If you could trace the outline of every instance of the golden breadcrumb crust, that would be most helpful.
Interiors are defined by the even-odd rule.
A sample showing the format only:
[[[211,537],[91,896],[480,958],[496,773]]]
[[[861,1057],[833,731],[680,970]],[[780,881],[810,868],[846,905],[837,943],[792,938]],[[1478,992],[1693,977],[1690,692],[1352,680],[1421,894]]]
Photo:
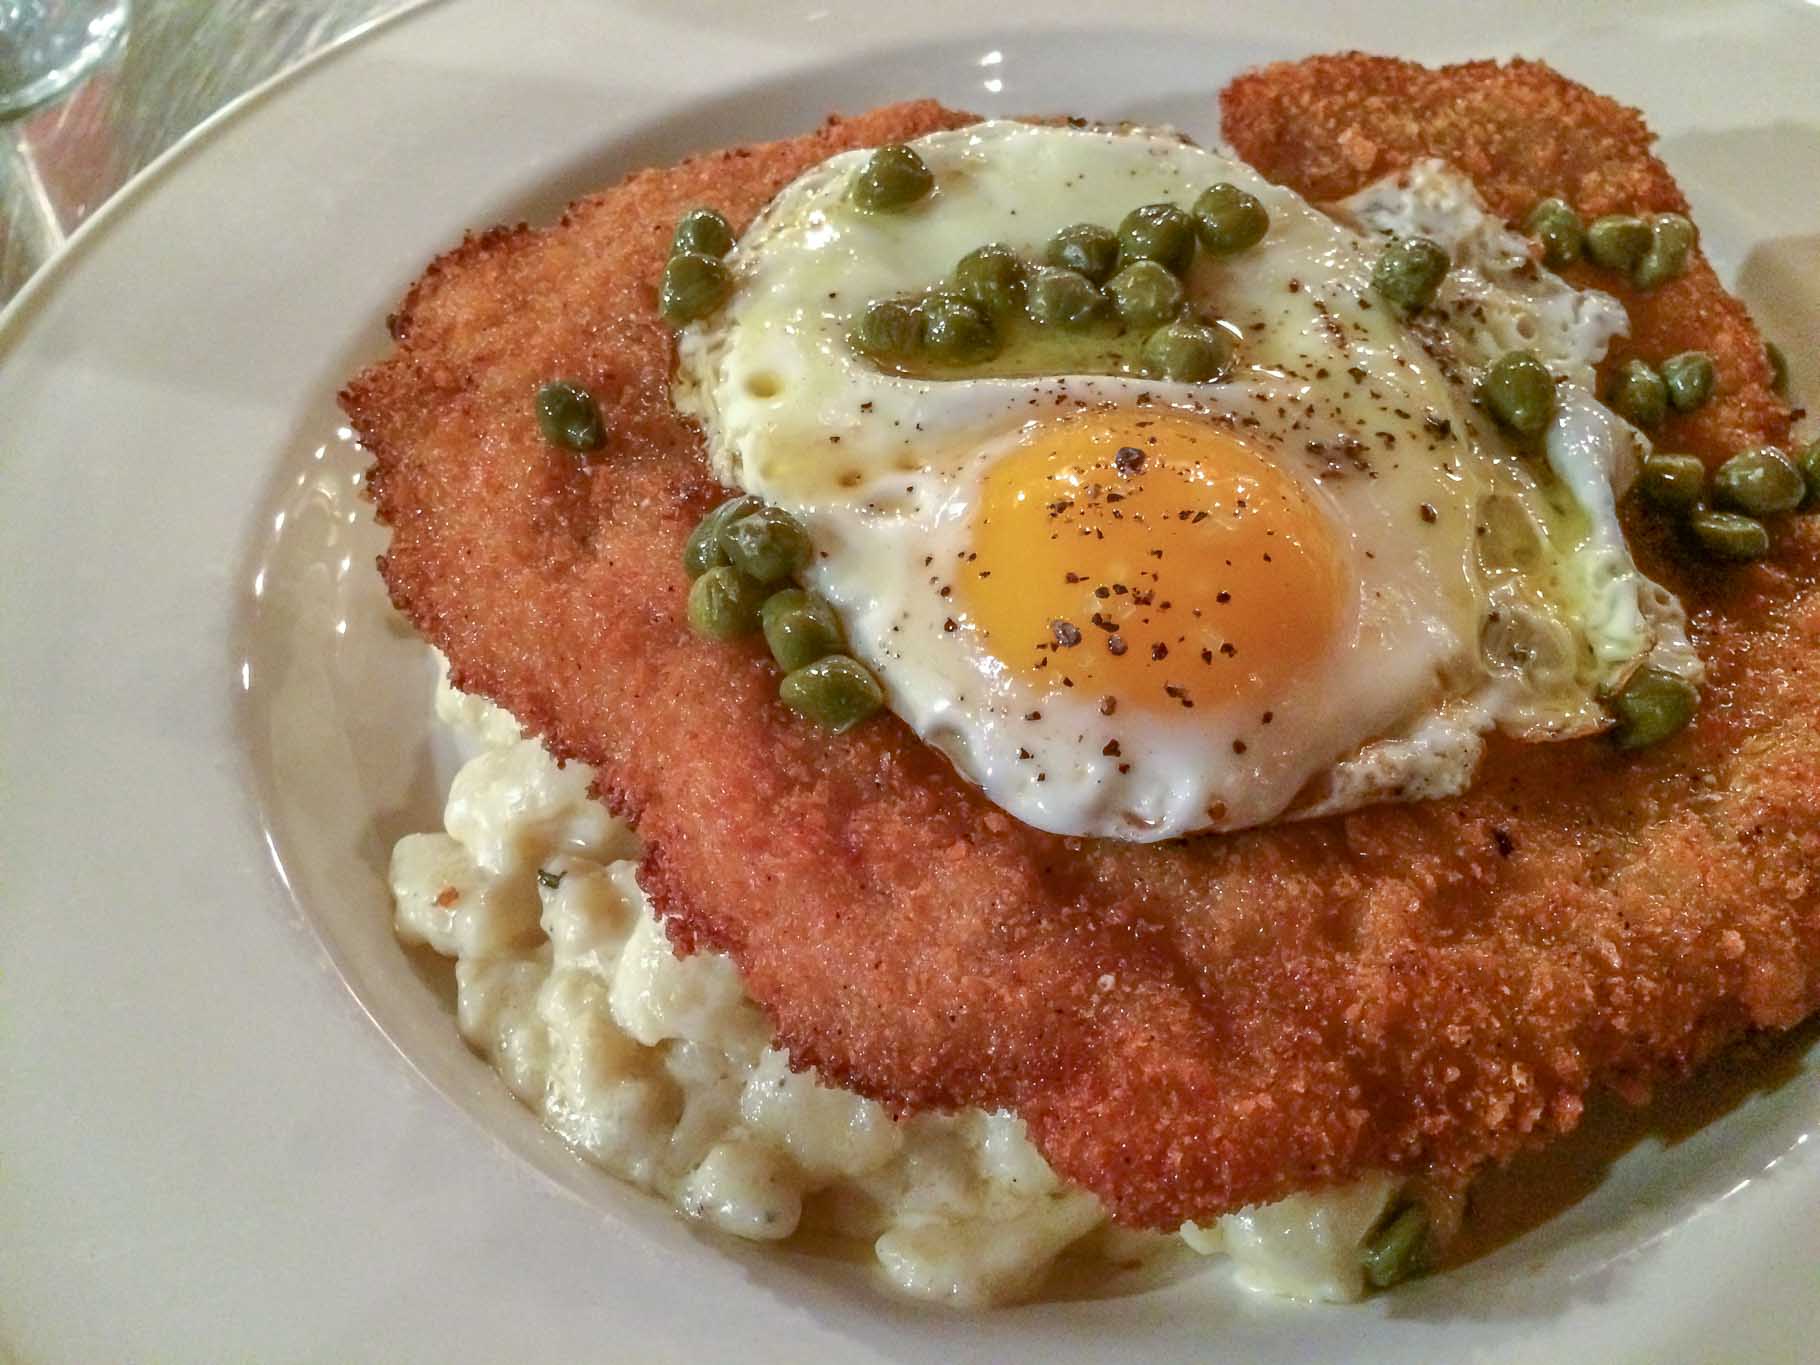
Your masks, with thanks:
[[[472,237],[431,266],[391,319],[397,349],[348,383],[342,402],[375,461],[369,487],[392,539],[381,566],[395,603],[451,661],[455,683],[507,706],[557,754],[596,764],[604,797],[636,820],[648,851],[641,876],[682,951],[708,945],[731,952],[796,1062],[904,1110],[974,1104],[1017,1109],[1057,1171],[1097,1192],[1121,1221],[1161,1227],[1385,1167],[1455,1176],[1573,1126],[1596,1083],[1637,1095],[1747,1028],[1789,1026],[1819,1004],[1820,614],[1813,529],[1786,532],[1768,562],[1727,572],[1682,563],[1643,528],[1640,555],[1686,599],[1713,677],[1698,724],[1663,748],[1630,759],[1598,741],[1494,749],[1473,792],[1445,803],[1378,808],[1318,822],[1149,846],[1047,836],[1008,818],[890,716],[833,739],[784,710],[763,645],[706,643],[686,629],[680,549],[695,520],[723,494],[706,471],[701,435],[670,406],[671,338],[655,313],[654,285],[678,214],[705,201],[742,226],[782,184],[831,153],[964,123],[967,116],[925,103],[894,106],[785,142],[739,149],[632,176],[543,229],[503,228]],[[1423,76],[1423,119],[1392,95],[1345,104],[1337,80],[1377,80],[1376,68],[1312,63],[1245,77],[1228,98],[1231,132],[1271,172],[1328,198],[1420,151],[1462,164],[1506,213],[1572,176],[1576,199],[1603,207],[1679,206],[1636,115],[1532,65],[1476,66]],[[1645,313],[1639,342],[1673,301],[1724,328],[1729,417],[1687,425],[1686,443],[1708,456],[1780,430],[1786,411],[1757,400],[1749,322],[1702,267]],[[530,396],[550,376],[576,378],[601,398],[610,441],[592,464],[539,440]]]

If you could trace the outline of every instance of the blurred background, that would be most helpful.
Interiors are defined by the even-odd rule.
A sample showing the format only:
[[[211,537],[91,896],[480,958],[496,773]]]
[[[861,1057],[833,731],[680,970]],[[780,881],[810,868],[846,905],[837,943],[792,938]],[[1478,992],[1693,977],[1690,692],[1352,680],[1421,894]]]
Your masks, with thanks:
[[[284,68],[387,13],[406,7],[404,0],[133,0],[125,38],[102,63],[52,104],[0,123],[0,305],[4,305],[77,227],[133,175],[218,108]]]

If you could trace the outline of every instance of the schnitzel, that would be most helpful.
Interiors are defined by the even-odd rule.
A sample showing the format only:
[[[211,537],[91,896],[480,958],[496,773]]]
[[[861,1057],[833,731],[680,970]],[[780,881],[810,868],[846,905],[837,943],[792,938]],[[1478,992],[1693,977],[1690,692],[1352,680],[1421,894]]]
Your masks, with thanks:
[[[968,123],[969,115],[924,102],[892,106],[797,137],[642,172],[573,206],[553,228],[501,227],[472,237],[429,267],[390,320],[393,354],[348,382],[342,403],[374,463],[368,487],[392,541],[380,565],[395,604],[449,660],[456,685],[502,704],[557,755],[596,766],[604,801],[635,821],[646,851],[640,877],[680,953],[707,946],[730,953],[795,1063],[904,1111],[972,1105],[1016,1110],[1055,1170],[1095,1192],[1120,1221],[1159,1228],[1389,1168],[1458,1183],[1477,1167],[1574,1127],[1594,1086],[1639,1097],[1748,1029],[1789,1027],[1820,1005],[1820,719],[1820,527],[1790,521],[1768,559],[1732,569],[1695,562],[1643,514],[1628,527],[1641,565],[1685,602],[1709,677],[1699,718],[1671,742],[1633,756],[1595,739],[1537,746],[1494,741],[1474,788],[1450,800],[1147,846],[1042,834],[1002,813],[892,716],[832,739],[778,704],[776,672],[761,644],[704,641],[685,624],[684,540],[725,491],[709,475],[700,432],[671,407],[672,342],[655,294],[674,224],[688,209],[711,202],[740,230],[784,184],[830,155]],[[1591,213],[1683,207],[1637,114],[1529,62],[1445,69],[1347,56],[1269,68],[1238,79],[1223,98],[1228,135],[1259,168],[1322,202],[1425,155],[1471,174],[1497,214],[1518,218],[1542,194],[1564,193]],[[1789,431],[1753,326],[1697,254],[1687,274],[1649,296],[1631,296],[1634,346],[1654,354],[1697,342],[1717,359],[1717,399],[1667,428],[1669,440],[1711,462]],[[584,461],[541,440],[528,395],[553,375],[574,379],[599,398],[606,435],[600,457]]]

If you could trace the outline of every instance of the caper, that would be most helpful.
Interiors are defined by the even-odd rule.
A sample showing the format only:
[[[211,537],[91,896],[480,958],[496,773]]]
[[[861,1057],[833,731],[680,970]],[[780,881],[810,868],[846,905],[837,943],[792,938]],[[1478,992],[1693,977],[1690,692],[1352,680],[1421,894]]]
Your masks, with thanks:
[[[678,221],[673,237],[672,254],[690,252],[717,258],[725,256],[735,243],[730,225],[723,216],[712,208],[699,207],[691,210]]]
[[[689,625],[699,634],[717,640],[730,640],[752,633],[760,625],[760,611],[767,594],[763,585],[729,564],[708,569],[693,581],[688,595],[687,614]]]
[[[1584,246],[1585,254],[1597,267],[1629,275],[1652,245],[1652,232],[1649,224],[1639,217],[1627,214],[1610,214],[1596,219],[1586,230]]]
[[[1715,384],[1716,372],[1712,357],[1703,351],[1687,351],[1671,356],[1663,362],[1660,371],[1667,390],[1668,401],[1677,412],[1686,413],[1696,410],[1709,400]]]
[[[761,584],[778,583],[799,571],[808,563],[813,547],[807,533],[793,515],[780,508],[766,506],[723,522],[720,538],[731,564]]]
[[[1107,284],[1106,291],[1121,319],[1132,327],[1153,328],[1174,318],[1180,311],[1185,298],[1185,291],[1179,279],[1155,260],[1139,260],[1121,269]]]
[[[761,624],[766,641],[775,660],[786,673],[802,668],[825,656],[842,651],[845,647],[841,624],[831,605],[818,595],[796,588],[787,588],[771,594],[761,609]]]
[[[1532,439],[1540,436],[1552,419],[1555,406],[1554,380],[1544,365],[1530,352],[1518,351],[1504,354],[1488,368],[1481,385],[1480,394],[1489,412],[1499,424],[1521,438]]]
[[[1197,235],[1203,247],[1213,254],[1232,254],[1257,244],[1266,234],[1269,224],[1268,212],[1256,197],[1230,184],[1222,182],[1208,188],[1196,200],[1193,210]]]
[[[707,570],[730,562],[720,538],[722,529],[730,521],[759,509],[764,504],[755,497],[742,495],[727,499],[704,516],[691,533],[685,545],[683,560],[685,570],[691,578],[697,578]]]
[[[1618,414],[1639,427],[1652,427],[1660,422],[1667,412],[1668,392],[1664,378],[1645,361],[1632,357],[1620,367],[1608,398],[1610,405]]]
[[[1395,238],[1385,246],[1374,265],[1372,283],[1377,292],[1404,314],[1413,314],[1432,301],[1450,265],[1450,257],[1444,248],[1424,237]]]
[[[1784,452],[1774,446],[1762,446],[1739,452],[1728,459],[1713,473],[1714,502],[1723,507],[1761,517],[1789,511],[1800,505],[1806,495],[1806,484],[1800,470]]]
[[[1797,455],[1796,462],[1803,476],[1806,492],[1801,506],[1804,511],[1820,505],[1820,439],[1815,439]]]
[[[1016,252],[1004,244],[991,244],[978,248],[961,259],[954,271],[954,290],[991,318],[1000,318],[1013,314],[1021,307],[1025,293],[1026,266]]]
[[[1663,213],[1652,216],[1649,224],[1651,236],[1649,247],[1637,264],[1633,273],[1633,283],[1640,289],[1649,290],[1683,274],[1696,239],[1695,227],[1687,217],[1676,213]]]
[[[928,359],[939,364],[957,366],[979,362],[995,354],[999,345],[997,333],[991,321],[969,301],[956,294],[936,294],[923,303],[922,349]]]
[[[854,175],[849,194],[854,205],[866,212],[893,212],[902,210],[926,197],[934,187],[933,175],[921,158],[913,149],[900,143],[879,147]]]
[[[1715,558],[1740,562],[1758,559],[1767,554],[1769,547],[1768,533],[1763,524],[1754,518],[1740,513],[1702,509],[1691,514],[1688,524],[1690,532],[1705,551]]]
[[[575,382],[558,380],[542,384],[536,391],[534,407],[539,430],[544,439],[551,444],[582,453],[598,450],[605,443],[605,432],[598,406],[587,390]]]
[[[676,327],[709,315],[721,305],[731,288],[731,274],[723,262],[711,256],[696,252],[684,252],[672,256],[665,266],[660,287],[660,311],[665,320]]]
[[[1214,327],[1186,320],[1179,320],[1157,329],[1147,340],[1142,351],[1142,371],[1149,377],[1181,382],[1206,382],[1223,374],[1230,363],[1231,344],[1225,333]]]
[[[903,299],[880,299],[868,304],[849,331],[849,342],[858,350],[879,360],[901,362],[913,358],[921,347],[922,315],[917,305]]]
[[[1654,505],[1667,511],[1685,512],[1699,504],[1703,496],[1705,481],[1705,465],[1698,457],[1685,453],[1652,452],[1642,460],[1637,482],[1640,493]]]
[[[1636,671],[1610,703],[1616,723],[1610,734],[1617,747],[1624,750],[1634,750],[1658,744],[1684,729],[1696,712],[1700,695],[1694,685],[1685,679],[1651,665],[1645,665]]]
[[[806,718],[836,733],[844,733],[877,712],[883,706],[884,694],[878,682],[864,666],[845,654],[830,654],[791,672],[780,683],[779,695],[784,704]]]
[[[1429,1233],[1430,1218],[1425,1206],[1417,1201],[1406,1205],[1385,1223],[1361,1249],[1361,1259],[1367,1279],[1374,1287],[1384,1289],[1432,1269],[1433,1251]]]
[[[1118,227],[1119,264],[1123,266],[1141,260],[1154,261],[1178,275],[1187,270],[1193,259],[1196,239],[1194,222],[1184,210],[1167,203],[1155,203],[1136,208],[1126,215]]]
[[[1092,223],[1080,223],[1060,229],[1050,238],[1045,248],[1045,260],[1049,265],[1074,271],[1084,276],[1095,285],[1102,284],[1113,272],[1118,262],[1119,238],[1109,229]]]
[[[1560,198],[1545,198],[1534,205],[1525,221],[1525,230],[1542,243],[1544,263],[1552,269],[1560,269],[1580,260],[1585,242],[1585,229],[1579,214]]]
[[[1070,329],[1087,327],[1105,317],[1108,310],[1107,297],[1079,272],[1071,269],[1045,266],[1036,268],[1028,279],[1025,308],[1027,314],[1035,323]]]
[[[1789,386],[1789,372],[1785,354],[1780,346],[1772,341],[1766,341],[1763,346],[1770,371],[1770,385],[1772,392],[1786,398]]]

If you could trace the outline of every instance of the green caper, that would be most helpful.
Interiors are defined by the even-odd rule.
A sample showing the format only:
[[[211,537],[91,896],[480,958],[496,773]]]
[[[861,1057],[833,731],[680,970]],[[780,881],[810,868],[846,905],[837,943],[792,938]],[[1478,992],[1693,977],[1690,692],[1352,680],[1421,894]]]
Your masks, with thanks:
[[[1559,269],[1580,261],[1585,243],[1585,229],[1579,214],[1560,198],[1547,198],[1538,202],[1531,210],[1525,221],[1525,230],[1542,243],[1544,263],[1552,269]]]
[[[1185,299],[1185,291],[1179,279],[1155,260],[1139,260],[1121,269],[1107,284],[1106,291],[1121,319],[1132,327],[1153,328],[1176,317]]]
[[[954,294],[937,294],[926,300],[922,308],[923,319],[922,346],[926,358],[938,364],[958,366],[976,363],[992,356],[999,348],[999,339],[990,319],[965,298]]]
[[[926,197],[934,187],[933,175],[921,158],[913,149],[901,144],[892,144],[878,148],[854,175],[849,194],[854,205],[866,212],[893,212],[902,210]]]
[[[1524,439],[1538,438],[1553,419],[1555,396],[1553,379],[1546,367],[1530,352],[1518,351],[1504,354],[1488,368],[1481,385],[1480,396],[1494,419],[1509,431]]]
[[[1619,749],[1634,750],[1658,744],[1682,730],[1693,719],[1700,696],[1694,685],[1685,679],[1654,666],[1646,665],[1637,670],[1610,703],[1616,721],[1610,735]]]
[[[1780,346],[1772,341],[1766,341],[1763,346],[1770,371],[1770,384],[1772,392],[1786,398],[1789,386],[1789,373],[1785,354]]]
[[[1667,511],[1686,512],[1699,504],[1703,497],[1705,484],[1705,465],[1698,457],[1685,453],[1652,452],[1642,460],[1637,482],[1640,493],[1654,505]]]
[[[544,383],[536,391],[534,407],[540,433],[547,443],[582,453],[598,450],[605,443],[605,432],[598,406],[587,390],[575,382],[558,380]]]
[[[922,335],[922,317],[918,306],[902,299],[881,299],[869,303],[851,329],[848,339],[855,348],[877,359],[891,361],[902,361],[913,357],[919,349]]]
[[[1430,1235],[1430,1218],[1425,1205],[1412,1201],[1400,1209],[1377,1230],[1361,1249],[1361,1259],[1367,1279],[1376,1288],[1385,1289],[1432,1269],[1433,1251]]]
[[[1753,517],[1733,512],[1702,509],[1691,514],[1688,523],[1689,530],[1703,549],[1714,558],[1741,562],[1760,558],[1769,552],[1769,540],[1767,530],[1762,523]]]
[[[1668,401],[1677,412],[1686,413],[1696,410],[1708,401],[1715,385],[1716,373],[1712,356],[1700,351],[1687,351],[1671,356],[1663,362],[1660,371],[1667,390]]]
[[[1196,200],[1193,211],[1197,235],[1203,247],[1213,254],[1231,254],[1256,245],[1266,234],[1269,224],[1268,212],[1256,197],[1230,184],[1222,182],[1208,188]]]
[[[690,535],[685,545],[683,560],[685,570],[691,578],[697,578],[707,570],[730,562],[720,538],[722,530],[727,523],[762,507],[763,503],[755,497],[740,495],[723,501],[702,518]]]
[[[1608,396],[1609,404],[1618,414],[1639,427],[1652,427],[1660,422],[1667,412],[1668,392],[1664,378],[1645,361],[1632,357],[1621,366]]]
[[[1385,246],[1374,265],[1372,283],[1377,292],[1404,314],[1413,314],[1432,301],[1450,265],[1450,258],[1446,250],[1431,240],[1421,237],[1395,238]]]
[[[1628,214],[1610,214],[1599,218],[1587,227],[1584,245],[1585,254],[1597,267],[1629,275],[1652,245],[1652,232],[1649,224],[1639,217]]]
[[[1026,315],[1037,324],[1073,329],[1090,326],[1104,318],[1108,311],[1107,297],[1077,270],[1047,266],[1035,268],[1028,280],[1025,304]]]
[[[1159,328],[1147,339],[1142,352],[1142,371],[1151,378],[1183,382],[1206,382],[1222,375],[1230,365],[1231,345],[1225,333],[1214,327],[1183,319]]]
[[[1022,306],[1025,293],[1026,267],[1022,259],[1009,246],[994,243],[978,248],[962,258],[954,270],[954,290],[989,317],[1001,318],[1014,313]]]
[[[766,506],[723,522],[720,538],[731,564],[761,584],[778,583],[799,571],[808,563],[813,547],[807,533],[793,515],[780,508]]]
[[[845,654],[830,654],[789,673],[780,684],[779,695],[784,704],[806,718],[838,734],[847,731],[877,712],[883,706],[884,694],[878,682],[864,666]]]
[[[1806,497],[1806,485],[1800,469],[1784,452],[1774,446],[1762,446],[1739,452],[1728,459],[1713,473],[1714,502],[1722,507],[1760,517],[1791,511]]]
[[[1119,257],[1119,238],[1109,229],[1092,223],[1079,223],[1060,229],[1050,238],[1045,248],[1045,261],[1051,266],[1075,271],[1096,285],[1104,283],[1114,271]]]
[[[751,633],[759,627],[761,607],[767,595],[763,585],[729,564],[708,569],[693,581],[688,595],[687,616],[690,627],[699,634],[717,640],[731,640]]]
[[[1651,236],[1649,247],[1637,264],[1633,273],[1633,283],[1640,289],[1649,290],[1683,274],[1696,239],[1695,227],[1687,217],[1676,213],[1663,213],[1652,216],[1649,224]]]
[[[1820,439],[1816,439],[1803,449],[1796,458],[1796,463],[1803,476],[1806,492],[1801,506],[1802,510],[1810,510],[1820,503]]]
[[[720,213],[711,208],[699,207],[691,210],[678,221],[673,237],[672,254],[690,252],[701,254],[716,258],[723,257],[730,251],[734,243],[734,238],[730,225]]]
[[[1178,276],[1187,270],[1193,259],[1195,248],[1195,225],[1188,213],[1169,203],[1155,203],[1136,208],[1125,216],[1118,227],[1119,262],[1121,266],[1143,260],[1154,261]]]
[[[840,622],[831,605],[818,595],[796,588],[787,588],[774,593],[764,603],[761,613],[761,624],[766,641],[775,660],[787,674],[846,648]]]
[[[717,258],[697,252],[683,252],[672,256],[665,267],[659,291],[661,315],[673,326],[680,326],[708,315],[720,306],[731,289],[731,275],[726,265]]]

